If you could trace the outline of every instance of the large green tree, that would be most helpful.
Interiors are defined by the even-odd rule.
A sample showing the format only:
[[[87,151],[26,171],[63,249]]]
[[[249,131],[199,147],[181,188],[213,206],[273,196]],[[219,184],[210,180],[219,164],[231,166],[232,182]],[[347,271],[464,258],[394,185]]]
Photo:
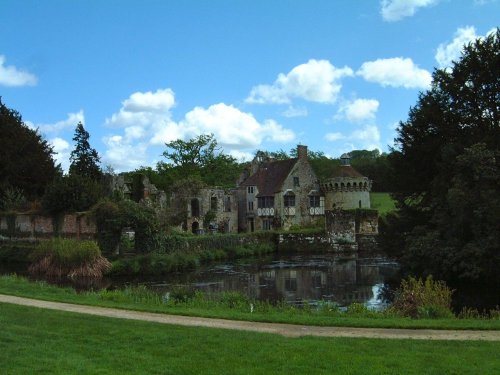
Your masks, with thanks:
[[[80,121],[76,127],[73,139],[75,143],[75,149],[71,152],[70,159],[71,162],[69,170],[70,175],[74,174],[92,179],[96,181],[101,179],[102,173],[100,166],[100,158],[96,150],[90,146],[89,140],[90,136]]]
[[[432,89],[421,94],[415,107],[410,110],[408,120],[399,124],[396,150],[388,157],[392,168],[392,183],[399,210],[398,215],[390,216],[382,227],[382,243],[389,252],[399,258],[405,271],[420,274],[430,274],[453,282],[472,281],[499,283],[500,277],[497,268],[500,263],[500,167],[500,29],[494,33],[465,46],[461,57],[451,68],[434,71]]]
[[[186,178],[197,178],[207,185],[214,186],[230,187],[234,186],[242,168],[232,156],[224,154],[220,149],[213,134],[207,135],[202,135],[186,141],[180,139],[166,143],[167,149],[162,155],[169,161],[166,163],[159,163],[158,168],[159,173],[170,176],[173,182]]]
[[[12,191],[23,194],[29,200],[37,199],[42,196],[47,185],[52,181],[59,171],[54,162],[52,146],[36,131],[25,125],[19,112],[7,107],[0,98],[0,202]]]

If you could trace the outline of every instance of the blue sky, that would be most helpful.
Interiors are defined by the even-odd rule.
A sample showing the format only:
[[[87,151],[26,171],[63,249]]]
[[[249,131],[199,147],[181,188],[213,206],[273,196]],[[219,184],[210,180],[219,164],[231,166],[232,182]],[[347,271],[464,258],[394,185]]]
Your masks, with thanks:
[[[165,142],[213,133],[224,151],[242,160],[251,158],[256,150],[289,150],[300,143],[334,157],[353,149],[379,149],[386,152],[392,144],[398,122],[406,119],[409,108],[415,104],[419,93],[429,87],[433,69],[450,66],[452,59],[458,59],[462,44],[483,36],[500,25],[500,0],[407,0],[245,1],[231,0],[189,1],[62,0],[56,1],[0,0],[0,95],[6,105],[19,111],[28,125],[37,128],[53,144],[57,159],[67,169],[75,125],[81,120],[89,132],[91,145],[99,152],[103,165],[110,165],[117,171],[132,170],[140,166],[154,166],[165,149]]]

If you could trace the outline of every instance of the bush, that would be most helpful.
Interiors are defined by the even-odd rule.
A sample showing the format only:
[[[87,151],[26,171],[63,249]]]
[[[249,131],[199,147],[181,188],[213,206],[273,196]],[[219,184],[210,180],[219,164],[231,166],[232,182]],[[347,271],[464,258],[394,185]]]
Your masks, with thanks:
[[[399,288],[395,294],[395,299],[392,305],[389,309],[397,314],[405,317],[418,318],[449,318],[453,316],[451,309],[451,299],[453,291],[447,287],[444,281],[434,281],[432,276],[428,276],[424,282],[421,278],[417,279],[410,277],[406,280],[402,280]]]
[[[32,262],[29,271],[35,274],[42,274],[59,277],[65,276],[70,277],[101,277],[111,266],[108,260],[102,256],[98,245],[92,241],[81,241],[70,239],[56,238],[47,241],[43,241],[34,249],[30,255]]]

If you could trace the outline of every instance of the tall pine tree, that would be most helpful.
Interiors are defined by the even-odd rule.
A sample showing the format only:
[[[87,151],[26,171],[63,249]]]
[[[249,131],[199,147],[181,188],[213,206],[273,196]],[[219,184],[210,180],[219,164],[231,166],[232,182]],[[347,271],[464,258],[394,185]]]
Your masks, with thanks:
[[[71,153],[70,158],[71,164],[69,170],[69,175],[77,175],[89,178],[95,181],[100,180],[102,176],[102,172],[99,166],[100,158],[96,150],[89,145],[89,134],[85,129],[82,123],[79,122],[75,130],[75,134],[72,140],[76,143],[75,148]]]

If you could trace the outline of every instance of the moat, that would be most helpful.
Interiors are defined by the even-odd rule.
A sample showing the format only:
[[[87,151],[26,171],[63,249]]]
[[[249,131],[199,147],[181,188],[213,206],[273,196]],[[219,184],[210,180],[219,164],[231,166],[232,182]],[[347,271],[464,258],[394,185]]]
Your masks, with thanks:
[[[378,296],[385,282],[396,275],[398,270],[398,264],[380,256],[362,256],[354,254],[350,256],[341,256],[331,253],[320,254],[280,254],[259,258],[250,258],[211,264],[194,271],[180,273],[157,279],[127,281],[111,280],[111,287],[119,287],[125,284],[144,284],[153,289],[165,293],[180,287],[192,288],[208,293],[214,293],[226,291],[236,291],[247,295],[252,298],[271,302],[284,301],[295,304],[314,303],[319,300],[331,301],[341,306],[347,306],[354,302],[363,303],[372,308],[381,308],[386,305]]]

